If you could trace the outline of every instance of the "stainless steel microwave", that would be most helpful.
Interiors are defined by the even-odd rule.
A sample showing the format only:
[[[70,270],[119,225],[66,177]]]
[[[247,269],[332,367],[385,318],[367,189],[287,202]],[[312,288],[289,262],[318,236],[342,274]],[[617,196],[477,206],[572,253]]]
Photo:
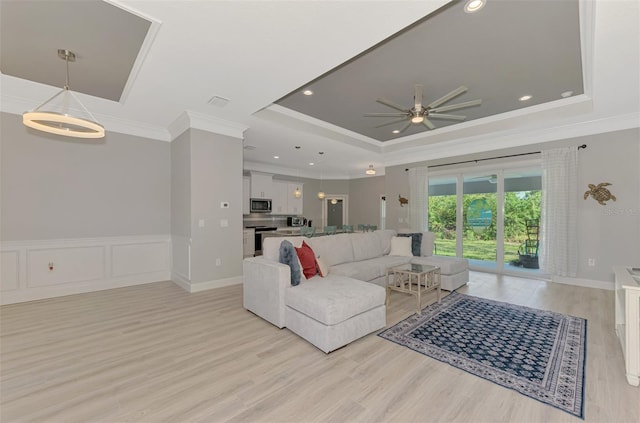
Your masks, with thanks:
[[[250,198],[250,213],[272,213],[272,200],[270,199]]]

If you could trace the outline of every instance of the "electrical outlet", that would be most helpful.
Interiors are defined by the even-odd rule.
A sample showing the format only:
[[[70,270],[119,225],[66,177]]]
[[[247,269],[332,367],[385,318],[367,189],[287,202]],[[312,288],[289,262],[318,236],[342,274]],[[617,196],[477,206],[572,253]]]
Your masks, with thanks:
[[[199,219],[198,224],[198,226],[202,228],[203,227],[205,227],[205,220],[203,219]]]
[[[223,227],[228,227],[229,225],[229,223],[227,219],[221,219],[220,222],[220,226]]]
[[[595,258],[589,258],[588,261],[588,266],[590,267],[594,267],[595,265]]]
[[[220,258],[216,258],[216,262],[215,260],[216,266],[220,266],[221,264],[221,260]]]

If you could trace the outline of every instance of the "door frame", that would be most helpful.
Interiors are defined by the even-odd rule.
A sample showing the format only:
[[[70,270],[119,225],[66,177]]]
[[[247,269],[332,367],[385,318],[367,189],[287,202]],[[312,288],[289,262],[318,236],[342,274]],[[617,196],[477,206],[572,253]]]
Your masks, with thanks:
[[[348,194],[325,194],[325,198],[322,201],[322,227],[327,226],[328,213],[327,208],[327,201],[333,199],[342,200],[343,208],[342,213],[342,217],[343,225],[348,223]]]

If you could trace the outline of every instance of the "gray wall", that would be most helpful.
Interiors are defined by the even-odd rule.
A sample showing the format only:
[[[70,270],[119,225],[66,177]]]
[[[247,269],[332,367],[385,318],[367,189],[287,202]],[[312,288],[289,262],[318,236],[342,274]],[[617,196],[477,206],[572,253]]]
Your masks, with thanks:
[[[219,280],[242,275],[243,240],[242,209],[242,140],[195,129],[190,129],[191,178],[191,236],[192,240],[191,261],[191,282],[195,283]],[[229,202],[229,208],[221,208],[221,202]],[[221,227],[221,220],[227,220],[228,227]],[[199,227],[199,219],[205,220],[205,227]],[[221,259],[221,265],[216,265],[216,259]]]
[[[191,236],[191,153],[190,132],[186,131],[171,142],[171,230],[171,234],[188,238]]]
[[[323,202],[317,198],[317,194],[320,190],[320,187],[327,194],[331,194],[336,195],[341,194],[345,195],[350,195],[349,180],[325,180],[301,179],[304,183],[303,212],[304,210],[303,216],[313,220],[313,226],[320,227],[322,226],[322,206]],[[349,202],[351,202],[350,196],[349,197]],[[351,217],[348,218],[351,222]]]
[[[579,190],[576,194],[579,202],[578,217],[578,277],[587,279],[613,281],[612,265],[640,265],[640,128],[627,130],[587,136],[520,148],[484,153],[485,157],[513,154],[563,146],[587,144],[588,148],[579,150],[579,173],[578,178]],[[406,168],[429,163],[415,164],[389,167],[385,168],[385,191],[387,195],[387,227],[395,229],[408,227],[408,207],[400,207],[397,198],[399,194],[408,197],[409,183]],[[597,184],[601,182],[609,182],[613,184],[609,189],[617,198],[617,202],[609,202],[607,206],[602,206],[590,198],[584,201],[583,194],[588,188],[588,183]],[[596,266],[591,267],[587,266],[589,257],[595,259]],[[466,158],[449,158],[450,163],[466,159]]]
[[[385,194],[387,199],[386,224],[386,229],[404,229],[409,228],[409,209],[408,205],[401,206],[399,199],[399,195],[412,201],[409,195],[409,184],[408,173],[404,170],[408,167],[405,165],[400,166],[385,167]]]
[[[578,229],[579,235],[578,275],[587,279],[606,280],[613,280],[614,276],[611,267],[615,265],[640,265],[640,129],[636,129],[582,137],[572,141],[578,143],[587,143],[588,149],[580,150],[578,183],[579,189]],[[613,185],[607,188],[616,196],[617,202],[609,201],[605,207],[601,205],[591,198],[584,200],[583,195],[588,188],[588,184],[597,184],[607,181]],[[595,258],[595,267],[588,267],[588,258]]]
[[[171,179],[170,144],[144,138],[111,132],[101,141],[79,140],[46,134],[24,127],[19,115],[1,113],[0,139],[1,213],[0,239],[4,241],[165,234],[170,233],[170,183]]]
[[[385,194],[385,176],[375,176],[364,178],[349,180],[349,222],[355,225],[360,223],[365,224],[369,224],[380,225],[380,197]]]

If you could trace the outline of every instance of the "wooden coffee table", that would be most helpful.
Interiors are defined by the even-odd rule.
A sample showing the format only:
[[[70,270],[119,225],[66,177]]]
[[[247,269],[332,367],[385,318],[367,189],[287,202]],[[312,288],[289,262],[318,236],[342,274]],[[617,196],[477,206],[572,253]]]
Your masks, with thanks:
[[[438,304],[441,300],[441,275],[440,268],[436,266],[416,264],[408,264],[387,269],[386,302],[387,307],[391,290],[410,294],[417,296],[417,312],[421,313],[421,295],[433,290],[437,290],[437,298]]]

